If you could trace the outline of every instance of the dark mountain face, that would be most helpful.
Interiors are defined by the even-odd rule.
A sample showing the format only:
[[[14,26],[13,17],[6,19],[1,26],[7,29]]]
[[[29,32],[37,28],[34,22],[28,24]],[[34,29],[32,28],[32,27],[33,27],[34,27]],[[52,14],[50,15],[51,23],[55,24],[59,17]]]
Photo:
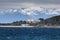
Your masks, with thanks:
[[[59,16],[55,16],[47,19],[45,21],[46,24],[58,25],[60,24],[60,14]]]

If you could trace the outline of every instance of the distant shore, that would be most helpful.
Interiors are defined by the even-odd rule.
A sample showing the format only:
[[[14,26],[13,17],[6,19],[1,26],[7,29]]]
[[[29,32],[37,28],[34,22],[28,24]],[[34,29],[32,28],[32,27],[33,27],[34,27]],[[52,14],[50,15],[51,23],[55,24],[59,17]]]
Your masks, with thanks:
[[[1,27],[28,27],[26,28],[36,27],[39,28],[37,27],[42,28],[60,28],[60,26],[0,26]]]
[[[33,26],[0,26],[1,27],[35,27]]]

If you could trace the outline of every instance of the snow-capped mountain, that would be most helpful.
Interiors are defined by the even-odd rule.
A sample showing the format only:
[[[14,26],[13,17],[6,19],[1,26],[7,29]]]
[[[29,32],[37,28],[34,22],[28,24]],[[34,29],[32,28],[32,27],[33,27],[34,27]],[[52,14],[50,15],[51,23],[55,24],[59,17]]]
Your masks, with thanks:
[[[18,9],[8,9],[2,10],[1,9],[0,14],[13,14],[18,13],[24,15],[33,16],[40,17],[38,16],[44,17],[44,15],[47,19],[48,17],[46,16],[51,16],[60,15],[60,8],[49,8],[37,7],[22,7]]]
[[[0,10],[0,22],[6,22],[4,23],[10,22],[22,20],[33,19],[45,18],[49,18],[53,16],[60,15],[60,8],[49,8],[37,7],[21,7],[17,9],[10,8],[12,9],[8,9]]]
[[[26,8],[22,9],[21,7],[21,12],[24,13],[29,14],[27,15],[32,14],[37,14],[37,12],[47,14],[55,14],[59,15],[60,13],[60,8],[49,8],[37,7],[28,7],[30,8]]]

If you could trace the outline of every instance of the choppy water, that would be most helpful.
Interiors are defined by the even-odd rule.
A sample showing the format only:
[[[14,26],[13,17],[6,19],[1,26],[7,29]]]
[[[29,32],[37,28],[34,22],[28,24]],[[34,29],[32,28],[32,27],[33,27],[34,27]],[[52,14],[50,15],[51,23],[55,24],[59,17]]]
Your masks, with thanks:
[[[3,27],[5,28],[1,27],[0,30],[0,40],[60,40],[60,28],[20,28],[22,27],[18,28],[17,27],[15,28],[9,28]]]

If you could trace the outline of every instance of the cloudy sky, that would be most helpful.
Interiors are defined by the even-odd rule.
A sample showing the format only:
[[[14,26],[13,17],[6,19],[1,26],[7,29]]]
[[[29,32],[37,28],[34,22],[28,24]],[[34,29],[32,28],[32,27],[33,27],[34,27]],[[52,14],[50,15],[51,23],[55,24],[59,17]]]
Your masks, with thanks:
[[[53,16],[60,15],[60,0],[0,0],[0,23],[4,23],[16,21],[23,20],[33,19],[44,18],[48,18]]]

